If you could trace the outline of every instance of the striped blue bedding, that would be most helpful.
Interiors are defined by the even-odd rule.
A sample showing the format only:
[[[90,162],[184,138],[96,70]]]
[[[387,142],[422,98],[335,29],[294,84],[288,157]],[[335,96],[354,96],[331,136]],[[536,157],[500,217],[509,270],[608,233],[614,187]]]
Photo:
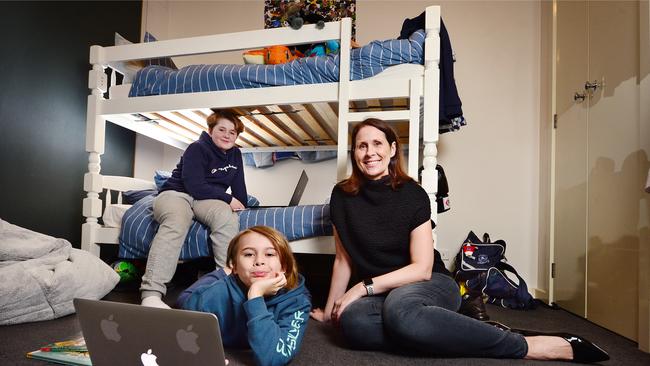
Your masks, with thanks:
[[[207,65],[192,65],[176,70],[162,66],[148,66],[137,72],[129,94],[130,97],[140,96],[226,90],[307,84],[337,82],[339,78],[339,54],[304,58],[284,64],[276,65],[237,65],[229,64]],[[390,66],[406,63],[422,64],[425,34],[422,29],[412,34],[409,39],[399,40],[374,41],[362,47],[351,50],[350,76],[352,81],[374,76]]]
[[[329,215],[329,205],[306,205],[293,207],[248,209],[239,213],[240,231],[255,225],[266,225],[281,231],[290,241],[310,237],[332,235],[332,227]],[[156,196],[148,196],[139,200],[124,213],[119,239],[119,257],[126,259],[146,258],[152,241],[159,225],[153,218],[153,201]],[[180,260],[212,256],[211,243],[209,239],[210,231],[208,227],[195,220],[191,226],[181,251]]]

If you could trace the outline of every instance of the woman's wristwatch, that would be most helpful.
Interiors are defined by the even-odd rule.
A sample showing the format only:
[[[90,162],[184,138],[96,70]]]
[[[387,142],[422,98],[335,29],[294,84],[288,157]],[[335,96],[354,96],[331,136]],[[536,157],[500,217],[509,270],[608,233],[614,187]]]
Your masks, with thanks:
[[[365,287],[368,296],[372,296],[374,293],[374,286],[373,288],[374,283],[371,277],[363,280],[363,286]]]

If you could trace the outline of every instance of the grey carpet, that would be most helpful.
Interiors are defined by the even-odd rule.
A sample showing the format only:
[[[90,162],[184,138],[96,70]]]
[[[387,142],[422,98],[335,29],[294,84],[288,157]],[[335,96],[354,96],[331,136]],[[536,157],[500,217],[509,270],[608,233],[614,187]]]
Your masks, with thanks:
[[[336,332],[332,327],[310,320],[301,350],[291,365],[355,365],[448,365],[566,365],[570,363],[542,361],[480,359],[478,358],[440,358],[409,356],[386,353],[353,351],[344,348]],[[488,312],[493,319],[504,323],[512,327],[550,331],[558,331],[575,333],[597,343],[609,352],[612,358],[602,365],[650,365],[650,355],[639,351],[635,343],[565,311],[542,308],[530,311],[512,311],[489,305]],[[50,342],[72,338],[81,331],[74,314],[66,317],[45,322],[31,323],[0,327],[0,365],[31,365],[46,364],[41,361],[27,359],[24,354]],[[114,291],[107,295],[106,300],[134,303],[138,302],[138,294],[136,290],[122,292]],[[233,366],[253,364],[249,352],[227,350],[227,355]],[[170,298],[177,294],[182,286],[170,290]]]

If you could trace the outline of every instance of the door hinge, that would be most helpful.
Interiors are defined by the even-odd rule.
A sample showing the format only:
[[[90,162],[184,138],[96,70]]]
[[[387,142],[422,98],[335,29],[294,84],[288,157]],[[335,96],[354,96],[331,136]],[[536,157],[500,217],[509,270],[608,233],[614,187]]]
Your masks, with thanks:
[[[556,269],[555,263],[552,263],[551,266],[551,278],[555,278],[555,267]]]
[[[553,119],[553,128],[556,129],[557,129],[557,126],[558,118],[557,114],[554,114]]]

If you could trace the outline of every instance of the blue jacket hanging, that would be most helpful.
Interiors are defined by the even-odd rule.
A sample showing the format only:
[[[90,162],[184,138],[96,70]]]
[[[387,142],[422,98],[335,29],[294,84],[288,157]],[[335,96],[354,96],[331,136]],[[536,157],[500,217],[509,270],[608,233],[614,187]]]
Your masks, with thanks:
[[[465,121],[463,117],[462,106],[458,93],[454,77],[453,66],[454,62],[452,49],[449,34],[441,18],[440,41],[440,76],[439,113],[441,133],[459,129],[461,125],[466,125]],[[405,19],[398,39],[406,39],[417,30],[425,28],[425,11],[417,17],[412,19]],[[447,129],[443,126],[456,126]]]

